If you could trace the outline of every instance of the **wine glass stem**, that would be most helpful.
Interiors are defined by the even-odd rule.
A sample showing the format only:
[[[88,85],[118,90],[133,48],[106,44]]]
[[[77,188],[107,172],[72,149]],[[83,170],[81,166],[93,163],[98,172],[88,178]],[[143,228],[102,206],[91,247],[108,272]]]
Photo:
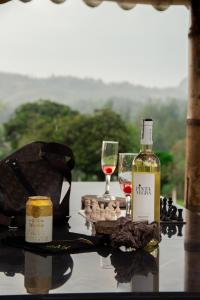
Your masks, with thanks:
[[[126,205],[126,216],[130,216],[131,214],[131,198],[129,194],[127,194],[125,195]]]
[[[106,185],[105,194],[110,194],[110,178],[111,176],[107,174],[106,175]]]

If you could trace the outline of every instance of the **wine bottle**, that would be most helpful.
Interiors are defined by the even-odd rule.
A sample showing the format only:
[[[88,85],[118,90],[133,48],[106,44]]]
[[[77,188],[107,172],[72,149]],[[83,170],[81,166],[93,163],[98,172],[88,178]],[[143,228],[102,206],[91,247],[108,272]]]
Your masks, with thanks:
[[[142,123],[141,136],[141,149],[139,153],[136,157],[133,162],[132,169],[132,217],[133,221],[146,221],[150,222],[155,221],[160,222],[160,162],[158,158],[155,154],[152,149],[153,142],[152,137],[153,119],[144,119]]]

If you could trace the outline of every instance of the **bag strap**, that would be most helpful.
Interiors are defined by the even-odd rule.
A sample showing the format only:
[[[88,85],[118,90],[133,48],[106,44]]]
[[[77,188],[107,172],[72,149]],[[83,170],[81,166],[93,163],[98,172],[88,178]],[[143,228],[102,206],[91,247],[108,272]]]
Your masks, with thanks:
[[[59,207],[61,212],[66,212],[62,215],[69,216],[69,200],[71,189],[71,182],[72,180],[71,171],[75,164],[74,157],[72,150],[68,147],[62,144],[56,143],[44,143],[43,145],[41,154],[43,159],[45,159],[50,163],[51,167],[52,167],[59,171],[67,181],[69,183],[69,187],[64,197],[63,198],[61,203]],[[64,161],[64,162],[58,159],[59,160],[54,160],[50,159],[49,154],[58,154],[65,157],[68,157],[69,159]]]
[[[67,166],[72,170],[74,167],[75,162],[74,160],[74,156],[72,150],[67,146],[63,144],[52,142],[50,143],[43,143],[41,151],[41,155],[43,158],[43,154],[45,156],[49,154],[57,154],[66,158],[69,158],[65,161],[67,162]]]
[[[52,162],[48,157],[43,157],[43,159],[46,159],[52,167],[60,172],[67,181],[69,183],[69,187],[61,202],[59,206],[59,209],[65,217],[69,216],[69,201],[71,189],[71,183],[72,179],[71,172],[71,168],[69,168],[68,164],[56,160]],[[62,223],[62,220],[61,221]]]
[[[9,159],[11,160],[6,160],[5,163],[6,164],[12,169],[16,176],[19,180],[20,182],[24,187],[30,196],[31,195],[36,195],[36,193],[31,184],[29,183],[21,170],[21,169],[17,160],[15,159],[13,160]]]

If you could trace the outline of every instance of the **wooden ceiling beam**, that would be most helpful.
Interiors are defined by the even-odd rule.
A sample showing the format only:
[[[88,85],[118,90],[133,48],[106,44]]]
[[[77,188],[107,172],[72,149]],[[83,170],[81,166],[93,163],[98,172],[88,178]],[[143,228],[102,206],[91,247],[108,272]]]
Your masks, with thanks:
[[[0,4],[3,4],[10,1],[12,0],[0,0]]]

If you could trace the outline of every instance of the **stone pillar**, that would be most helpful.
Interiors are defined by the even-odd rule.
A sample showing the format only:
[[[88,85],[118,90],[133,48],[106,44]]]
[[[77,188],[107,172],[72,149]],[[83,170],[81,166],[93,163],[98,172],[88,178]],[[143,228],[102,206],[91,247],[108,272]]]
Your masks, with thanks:
[[[188,103],[187,124],[186,147],[186,161],[185,184],[185,203],[187,208],[193,211],[200,211],[200,1],[192,0],[190,8],[190,20],[191,22],[189,32],[189,96]]]

